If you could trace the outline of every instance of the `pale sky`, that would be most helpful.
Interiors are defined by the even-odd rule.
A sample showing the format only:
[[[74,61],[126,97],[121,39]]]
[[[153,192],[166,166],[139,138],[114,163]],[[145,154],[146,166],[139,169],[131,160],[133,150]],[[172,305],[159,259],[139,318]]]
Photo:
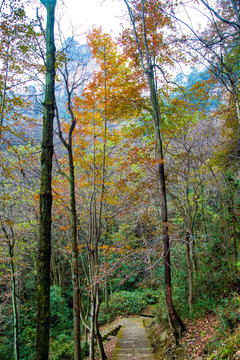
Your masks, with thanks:
[[[124,16],[127,12],[126,7],[123,0],[57,0],[56,15],[56,20],[60,22],[62,31],[64,32],[64,37],[72,36],[72,28],[74,28],[74,35],[80,35],[85,33],[93,27],[97,27],[101,26],[103,30],[108,33],[113,37],[117,37],[122,30],[121,23],[125,21]],[[26,10],[30,17],[36,18],[36,8],[39,8],[39,13],[46,20],[46,10],[42,4],[41,6],[40,0],[28,0],[26,3]],[[78,42],[84,43],[84,34]],[[57,34],[57,22],[55,26]]]
[[[124,21],[123,16],[126,12],[125,3],[121,0],[82,0],[58,0],[57,18],[61,19],[61,24],[64,24],[64,28],[67,33],[68,31],[71,37],[71,24],[74,28],[78,28],[75,32],[76,34],[80,34],[85,32],[94,26],[102,26],[103,30],[109,33],[113,37],[118,35],[121,30],[121,23]]]
[[[125,26],[128,18],[126,6],[123,0],[57,0],[56,19],[61,25],[61,30],[66,38],[73,35],[80,44],[85,44],[85,33],[93,27],[96,26],[101,26],[103,30],[108,33],[113,37],[117,37],[122,29],[121,23],[125,23]],[[191,20],[196,28],[199,22],[206,22],[206,19],[197,11],[192,8],[188,8],[190,18],[186,15],[183,9],[179,8],[179,14],[188,24]],[[39,12],[46,18],[46,9],[41,5],[40,0],[26,1],[28,5],[27,8],[31,15],[31,17],[35,17],[37,7],[40,7]],[[191,7],[196,5],[190,3]],[[57,32],[57,22],[56,24],[56,34]]]

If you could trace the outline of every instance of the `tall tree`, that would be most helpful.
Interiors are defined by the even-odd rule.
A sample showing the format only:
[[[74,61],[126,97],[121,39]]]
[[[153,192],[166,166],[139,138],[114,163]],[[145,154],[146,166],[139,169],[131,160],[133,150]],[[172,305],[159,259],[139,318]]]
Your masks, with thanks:
[[[47,10],[46,45],[46,79],[45,96],[43,104],[43,127],[41,153],[41,172],[40,195],[40,213],[39,238],[38,257],[37,280],[37,323],[36,346],[36,360],[47,360],[49,355],[49,338],[50,316],[50,269],[51,247],[51,229],[52,189],[52,168],[53,146],[53,126],[55,103],[55,54],[54,31],[55,14],[56,0],[40,0]]]
[[[168,215],[166,189],[166,183],[164,163],[163,143],[161,131],[162,114],[160,110],[158,93],[156,69],[158,69],[163,73],[161,66],[157,65],[158,51],[162,52],[167,50],[167,46],[163,42],[163,36],[161,32],[166,25],[171,27],[171,22],[169,18],[162,13],[157,14],[157,7],[158,1],[155,1],[150,4],[144,0],[136,1],[130,3],[128,0],[124,0],[127,7],[132,27],[132,39],[136,44],[139,60],[142,70],[146,77],[150,96],[152,114],[155,132],[156,152],[156,159],[158,162],[158,171],[161,206],[162,234],[164,249],[165,286],[165,294],[168,312],[169,322],[177,342],[185,330],[184,324],[175,309],[172,298],[171,272],[170,251],[170,245],[168,229]],[[155,30],[157,26],[158,31]]]
[[[60,72],[63,78],[64,88],[67,98],[67,110],[70,118],[70,122],[67,127],[68,128],[67,141],[64,137],[62,130],[61,121],[59,115],[59,111],[57,110],[58,131],[60,139],[67,152],[68,160],[69,176],[66,176],[69,183],[69,190],[71,222],[71,236],[72,258],[72,275],[73,297],[74,338],[74,360],[81,360],[80,312],[80,291],[79,276],[78,253],[78,238],[77,221],[78,223],[76,204],[76,191],[74,161],[74,131],[76,127],[76,119],[73,107],[73,97],[83,86],[88,77],[88,65],[90,54],[75,50],[76,44],[72,38],[71,40],[67,41],[67,46],[64,52],[65,56]],[[76,53],[73,57],[74,49]]]
[[[95,338],[97,338],[99,349],[100,359],[106,358],[98,325],[98,315],[100,303],[99,291],[100,287],[100,278],[102,260],[101,245],[106,239],[105,227],[110,210],[110,203],[114,201],[112,193],[114,193],[116,177],[115,169],[117,163],[116,159],[120,144],[120,120],[134,114],[134,100],[140,98],[132,71],[128,66],[128,62],[126,56],[118,52],[116,44],[108,34],[104,34],[101,29],[95,29],[87,36],[87,43],[91,51],[96,66],[96,70],[83,92],[81,98],[75,98],[77,124],[76,128],[78,135],[75,139],[76,152],[82,148],[89,149],[75,159],[81,172],[87,167],[84,177],[88,179],[87,184],[83,180],[79,183],[82,195],[85,187],[87,194],[87,203],[83,200],[87,207],[86,211],[87,227],[84,223],[83,204],[81,204],[82,215],[81,224],[81,229],[86,229],[84,238],[87,246],[89,267],[88,275],[91,313],[89,322],[90,336],[90,359],[94,359],[95,354]]]

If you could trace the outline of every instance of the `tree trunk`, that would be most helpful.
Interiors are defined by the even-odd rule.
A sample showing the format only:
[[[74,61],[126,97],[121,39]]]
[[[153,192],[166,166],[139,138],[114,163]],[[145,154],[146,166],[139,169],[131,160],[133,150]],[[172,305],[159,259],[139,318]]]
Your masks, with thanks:
[[[108,277],[107,274],[104,282],[104,288],[103,290],[105,297],[106,310],[109,312],[110,311],[109,306],[109,298],[108,283]]]
[[[177,344],[182,335],[185,330],[185,326],[181,319],[177,313],[173,304],[172,297],[171,277],[170,260],[170,255],[169,248],[170,250],[169,241],[169,237],[167,233],[166,232],[164,239],[164,258],[165,280],[165,295],[168,313],[168,317],[170,326],[172,330]]]
[[[189,295],[188,299],[189,307],[190,311],[192,311],[193,293],[193,275],[191,262],[190,253],[190,235],[189,231],[187,231],[186,236],[186,255],[188,271],[189,287]]]
[[[193,293],[193,276],[191,260],[190,253],[190,237],[192,232],[191,229],[193,228],[194,216],[191,215],[191,208],[189,196],[190,191],[189,188],[189,183],[190,163],[190,155],[188,150],[187,155],[188,163],[187,167],[186,180],[186,188],[185,190],[187,207],[186,222],[187,230],[185,239],[186,241],[186,256],[188,272],[189,288],[189,293],[188,302],[190,311],[192,311]]]
[[[100,306],[99,295],[98,291],[97,290],[96,299],[96,308],[95,325],[95,329],[97,340],[99,352],[100,358],[100,360],[106,360],[107,358],[107,357],[104,350],[103,343],[100,331],[99,332],[98,318]]]
[[[65,72],[62,72],[65,84],[65,89],[67,93],[68,100],[67,101],[68,108],[68,112],[71,118],[71,123],[70,128],[68,134],[68,142],[63,137],[59,115],[57,107],[56,106],[57,119],[59,134],[60,139],[63,145],[66,149],[68,154],[69,176],[70,177],[66,176],[68,180],[69,184],[70,209],[71,221],[71,233],[72,267],[72,276],[73,298],[73,314],[74,336],[74,360],[81,360],[81,339],[80,318],[81,314],[80,301],[79,275],[78,254],[78,245],[77,222],[76,200],[75,185],[75,175],[73,153],[73,133],[75,129],[76,125],[76,121],[72,106],[72,97],[73,93],[69,88],[69,75],[66,63],[65,64]]]
[[[162,216],[163,230],[162,235],[163,233],[164,256],[165,283],[165,297],[167,306],[169,323],[174,335],[177,344],[182,335],[185,330],[186,330],[185,326],[175,309],[172,298],[172,294],[171,273],[170,248],[170,243],[169,239],[168,228],[166,219],[167,212],[166,211],[166,206],[162,206]],[[164,193],[162,193],[163,198]]]
[[[234,233],[233,238],[234,255],[234,263],[236,264],[238,260],[238,256],[237,241],[237,237],[236,233]]]
[[[12,288],[12,302],[13,308],[14,328],[14,356],[15,360],[19,360],[20,359],[19,348],[19,330],[18,311],[17,307],[16,290],[16,281],[15,279],[14,258],[13,248],[9,243],[10,266],[11,268]]]
[[[150,92],[153,115],[155,129],[156,149],[156,158],[159,162],[158,172],[159,174],[159,181],[161,204],[161,217],[163,228],[162,234],[163,238],[164,252],[165,285],[165,294],[168,312],[169,322],[177,343],[178,339],[182,337],[182,335],[185,330],[185,326],[175,309],[172,298],[171,272],[170,251],[170,246],[168,230],[168,211],[167,206],[166,185],[162,142],[160,128],[160,112],[157,93],[155,86],[154,79],[154,75],[151,64],[149,64],[147,73]]]
[[[80,299],[79,278],[78,255],[77,227],[76,201],[75,198],[75,180],[73,160],[72,147],[72,140],[68,146],[69,166],[69,170],[70,174],[69,178],[70,188],[70,202],[71,216],[72,238],[72,275],[73,297],[73,306],[74,328],[74,360],[81,360],[81,345],[80,322]]]
[[[2,229],[5,235],[8,245],[8,251],[10,259],[11,276],[12,290],[12,297],[13,317],[13,321],[14,343],[14,358],[15,360],[19,360],[20,358],[19,341],[19,320],[17,304],[16,289],[15,269],[14,264],[14,248],[15,240],[13,230],[11,226],[11,228],[12,242],[11,240],[4,225],[2,223]]]
[[[91,294],[91,302],[90,321],[90,326],[89,345],[89,360],[94,360],[95,349],[94,345],[95,335],[95,325],[96,307],[96,300],[95,291],[95,287],[96,286],[92,285]]]
[[[195,273],[198,271],[198,262],[195,250],[195,243],[194,236],[191,243],[191,254],[192,258],[193,270]]]
[[[159,177],[159,183],[161,203],[161,217],[163,229],[162,234],[163,238],[164,252],[165,285],[165,294],[168,312],[169,322],[174,334],[176,341],[180,338],[185,330],[185,326],[176,311],[174,307],[172,299],[171,280],[170,248],[168,230],[168,217],[166,193],[165,175],[163,155],[163,148],[160,128],[161,120],[161,115],[159,105],[157,88],[155,82],[154,66],[149,49],[145,23],[145,10],[144,6],[145,0],[141,0],[141,9],[139,15],[140,15],[142,30],[143,48],[141,48],[140,41],[136,26],[136,20],[134,15],[127,0],[124,0],[127,7],[132,25],[139,56],[143,72],[145,73],[147,77],[150,96],[155,133],[156,147],[156,159],[159,163],[158,171]]]
[[[53,125],[55,101],[54,86],[55,88],[55,55],[54,32],[54,19],[56,0],[41,0],[47,11],[46,47],[46,77],[45,98],[43,104],[43,128],[41,160],[40,206],[40,219],[39,234],[40,232],[38,251],[37,286],[37,322],[36,345],[36,360],[47,360],[49,355],[49,338],[50,316],[50,270],[51,248],[51,222],[52,194],[51,183],[53,147]]]
[[[101,234],[102,225],[103,205],[105,189],[106,158],[107,128],[107,85],[106,80],[107,76],[106,59],[106,53],[104,47],[104,71],[105,79],[104,88],[105,92],[104,99],[104,107],[103,118],[104,122],[103,143],[102,166],[102,176],[101,183],[99,211],[97,217],[96,180],[96,148],[95,143],[96,139],[95,132],[95,110],[93,106],[93,180],[93,191],[90,205],[89,237],[88,249],[89,255],[89,268],[91,292],[91,319],[90,334],[89,359],[94,360],[95,346],[94,340],[96,336],[99,349],[100,360],[104,360],[107,359],[104,350],[100,333],[98,327],[98,318],[99,306],[98,299],[99,287],[97,280],[99,265],[99,249],[98,247]]]

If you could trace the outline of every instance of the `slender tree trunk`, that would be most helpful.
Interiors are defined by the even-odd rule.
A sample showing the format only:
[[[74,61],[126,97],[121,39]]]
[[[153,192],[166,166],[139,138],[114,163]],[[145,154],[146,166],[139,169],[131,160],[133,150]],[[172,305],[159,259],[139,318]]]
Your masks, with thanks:
[[[99,253],[98,246],[101,234],[102,226],[103,200],[104,202],[105,186],[106,164],[107,138],[107,121],[108,123],[107,114],[107,110],[108,106],[107,99],[107,69],[106,54],[106,50],[104,47],[104,75],[105,79],[104,86],[104,134],[103,143],[102,166],[102,176],[101,191],[100,206],[98,224],[96,224],[95,251],[95,265],[98,270],[99,264]],[[95,299],[96,304],[95,313],[95,331],[97,339],[98,347],[99,351],[100,359],[103,360],[107,359],[104,349],[98,323],[99,309],[100,305],[99,298],[99,289],[98,284],[96,288]]]
[[[54,86],[55,88],[55,55],[54,32],[54,19],[56,0],[41,0],[47,11],[46,47],[46,80],[45,97],[43,105],[43,131],[42,142],[41,165],[40,201],[40,227],[39,231],[40,235],[39,241],[38,252],[37,285],[37,322],[36,345],[36,360],[47,360],[49,355],[49,338],[50,316],[50,270],[51,248],[51,220],[52,198],[52,192],[51,183],[53,147],[53,125],[55,101]]]
[[[69,177],[66,176],[68,180],[69,184],[70,207],[71,221],[71,237],[72,259],[72,276],[73,298],[73,314],[74,336],[74,360],[81,360],[81,336],[80,317],[82,316],[81,312],[80,301],[79,274],[78,255],[78,245],[77,222],[76,200],[75,185],[75,175],[73,153],[73,133],[75,129],[76,125],[76,121],[72,106],[72,92],[69,88],[69,75],[66,63],[64,72],[62,72],[65,83],[65,88],[67,92],[68,100],[67,102],[68,106],[68,112],[71,117],[71,125],[68,134],[68,142],[63,137],[60,120],[57,107],[56,106],[57,119],[59,134],[60,139],[63,145],[66,149],[68,154]]]
[[[101,335],[99,330],[98,319],[100,304],[98,291],[99,293],[98,285],[94,284],[92,288],[91,303],[91,316],[90,314],[91,319],[90,334],[89,355],[89,360],[94,360],[95,350],[94,341],[96,337],[97,341],[99,351],[99,355],[101,360],[106,360],[107,358],[104,349]]]
[[[89,345],[89,360],[94,360],[95,348],[94,344],[95,336],[95,325],[96,307],[96,298],[94,293],[96,289],[92,288],[91,295],[91,302],[90,321],[90,326]]]
[[[90,323],[89,325],[88,320],[90,309],[90,296],[88,296],[88,302],[86,311],[85,311],[82,300],[81,295],[80,296],[80,302],[79,300],[80,308],[80,317],[82,322],[84,326],[86,331],[85,330],[85,335],[87,335],[88,330],[90,333]],[[85,336],[85,340],[87,340],[87,336]]]
[[[236,228],[237,228],[238,221],[236,216],[234,212],[234,210],[232,207],[232,230],[233,228],[232,232],[233,246],[233,260],[235,264],[237,263],[238,259],[238,255],[237,238],[238,236]]]
[[[58,286],[58,280],[57,269],[57,265],[56,267],[55,262],[53,258],[53,254],[51,257],[51,268],[52,276],[52,280],[55,286]]]
[[[90,325],[89,342],[89,360],[94,360],[95,346],[94,347],[95,333],[95,325],[94,327],[95,319],[95,304],[94,299],[91,299],[91,303],[90,320]]]
[[[171,272],[170,249],[170,244],[168,230],[168,211],[167,206],[166,185],[164,164],[163,155],[163,149],[160,128],[160,111],[158,101],[157,92],[155,86],[154,79],[154,75],[151,64],[149,64],[147,73],[150,91],[151,100],[154,122],[155,128],[156,150],[156,158],[159,162],[159,167],[158,167],[160,191],[161,205],[161,217],[163,228],[162,235],[163,239],[164,251],[164,258],[165,280],[165,293],[166,301],[168,312],[169,323],[174,335],[177,343],[179,338],[181,338],[183,333],[185,330],[185,326],[180,317],[177,313],[174,306],[172,296]]]
[[[186,236],[186,255],[188,271],[189,287],[189,295],[188,300],[190,312],[191,310],[192,312],[193,294],[193,276],[191,260],[190,253],[190,235],[189,231],[187,231]]]
[[[106,310],[109,312],[110,311],[109,306],[109,298],[108,283],[108,277],[107,274],[104,282],[104,288],[103,290],[105,297]]]
[[[98,322],[98,318],[100,306],[99,295],[99,291],[97,291],[96,298],[96,311],[95,324],[95,328],[97,340],[99,352],[100,358],[102,360],[106,360],[107,358],[107,357],[104,350],[103,343],[101,335],[99,328]]]
[[[235,104],[237,115],[238,121],[240,125],[240,110],[238,98],[235,102]]]
[[[180,317],[176,311],[173,302],[172,295],[171,272],[170,249],[170,244],[168,230],[167,221],[163,221],[167,217],[163,218],[163,215],[166,215],[165,208],[162,214],[163,230],[162,234],[163,238],[164,252],[164,259],[165,281],[165,295],[168,313],[168,317],[170,326],[172,330],[177,343],[180,337],[181,338],[185,330],[185,326]]]
[[[104,120],[104,133],[103,144],[102,167],[102,174],[100,196],[99,212],[97,217],[96,182],[96,167],[95,124],[95,110],[93,106],[93,148],[94,152],[93,165],[93,192],[90,207],[89,237],[89,268],[91,291],[91,319],[89,353],[90,351],[89,359],[94,360],[95,346],[94,340],[97,339],[99,349],[100,359],[103,360],[107,359],[104,350],[100,333],[98,327],[98,313],[99,309],[98,298],[98,294],[99,290],[97,280],[99,265],[99,251],[98,247],[101,234],[103,205],[105,190],[106,157],[107,113],[107,99],[106,95],[107,87],[106,79],[107,75],[106,60],[106,53],[104,48],[104,54],[105,66],[104,70],[105,76],[105,82],[104,87],[105,91],[104,102],[104,112],[103,116]]]
[[[235,264],[237,263],[238,257],[237,241],[237,238],[236,233],[234,233],[233,238],[233,251],[234,249],[233,259]]]
[[[70,207],[71,223],[71,239],[72,261],[72,276],[73,298],[73,314],[74,336],[74,360],[81,360],[81,335],[80,320],[81,314],[80,301],[79,275],[78,254],[78,246],[77,223],[76,198],[75,187],[75,172],[74,168],[72,135],[76,125],[76,122],[74,114],[72,110],[70,93],[67,87],[67,78],[65,78],[66,84],[66,88],[68,92],[68,110],[71,117],[71,125],[68,136],[68,142],[63,139],[61,128],[60,121],[57,110],[57,117],[59,132],[59,136],[63,144],[67,151],[68,155],[69,177],[67,177],[69,184]]]
[[[181,319],[177,313],[173,304],[172,297],[171,275],[170,260],[170,252],[169,237],[165,226],[165,235],[163,235],[164,239],[164,258],[165,280],[165,295],[168,313],[168,317],[170,326],[173,332],[176,342],[178,343],[179,338],[181,338],[183,333],[185,330],[185,326]]]
[[[140,41],[136,26],[136,20],[133,12],[127,0],[124,0],[127,7],[132,25],[139,56],[143,72],[146,74],[148,81],[148,85],[150,93],[152,112],[154,122],[156,146],[156,158],[159,163],[158,171],[159,175],[159,183],[161,203],[161,217],[163,229],[162,234],[163,238],[164,252],[165,285],[165,294],[168,312],[169,322],[174,334],[176,341],[180,338],[185,330],[185,326],[175,309],[172,298],[171,272],[170,251],[170,246],[168,230],[168,217],[166,191],[165,174],[163,155],[163,150],[160,127],[161,121],[161,115],[159,105],[157,87],[155,83],[154,66],[149,49],[145,23],[145,0],[141,0],[141,9],[139,13],[141,19],[142,33],[143,47],[141,47],[141,41]]]
[[[19,338],[19,320],[17,304],[16,289],[16,284],[14,260],[14,248],[15,240],[13,230],[11,226],[11,233],[12,241],[11,238],[10,238],[4,225],[2,223],[2,229],[5,235],[8,245],[8,251],[10,259],[11,276],[12,292],[12,296],[13,318],[13,322],[14,344],[14,358],[15,360],[19,360],[20,359]]]
[[[230,201],[230,207],[229,211],[231,218],[232,226],[233,250],[233,259],[235,264],[237,263],[238,257],[237,238],[238,237],[237,232],[237,227],[238,221],[235,208],[236,208],[236,205],[234,203],[234,192],[232,192],[232,197]]]
[[[232,91],[234,102],[235,107],[237,115],[238,122],[240,125],[240,115],[239,98],[239,94],[237,88],[237,87],[233,81],[231,83]]]
[[[100,305],[99,298],[99,288],[97,282],[96,284],[97,279],[98,267],[98,262],[97,255],[95,251],[90,249],[90,263],[89,265],[91,277],[90,281],[91,285],[91,316],[90,314],[91,322],[90,330],[89,359],[94,360],[95,348],[94,343],[95,337],[97,340],[99,350],[100,360],[106,360],[107,358],[104,349],[101,336],[99,329],[98,322],[99,309]]]
[[[191,243],[191,253],[192,259],[193,269],[195,273],[198,271],[198,262],[195,249],[195,243],[194,236]]]
[[[194,220],[192,219],[190,202],[189,197],[189,183],[190,163],[190,155],[188,150],[187,155],[188,161],[186,177],[186,187],[185,191],[187,207],[186,221],[187,229],[185,240],[186,240],[185,245],[186,243],[186,256],[188,273],[189,287],[189,293],[188,302],[190,311],[192,311],[193,293],[193,276],[191,259],[190,254],[190,241],[191,231],[193,223]]]
[[[79,278],[78,255],[77,227],[76,201],[75,198],[75,180],[73,160],[72,147],[72,142],[70,139],[70,143],[68,147],[69,165],[69,170],[70,174],[69,178],[70,190],[70,203],[71,215],[72,237],[72,275],[73,297],[73,305],[74,327],[74,360],[81,360],[81,344],[80,321],[80,299]]]
[[[15,277],[14,260],[13,261],[14,257],[13,249],[9,243],[10,266],[11,268],[12,288],[12,302],[13,308],[14,328],[14,356],[15,360],[19,360],[20,359],[19,342],[19,325],[17,304],[16,293],[16,281]]]

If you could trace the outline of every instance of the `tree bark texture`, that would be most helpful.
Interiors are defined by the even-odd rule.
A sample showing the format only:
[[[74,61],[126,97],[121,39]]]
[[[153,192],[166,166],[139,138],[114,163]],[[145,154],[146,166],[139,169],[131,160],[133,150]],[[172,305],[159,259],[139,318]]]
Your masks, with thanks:
[[[49,338],[50,316],[50,270],[51,248],[51,220],[52,198],[52,168],[53,146],[53,126],[55,102],[55,96],[54,92],[55,84],[55,55],[54,32],[54,23],[56,0],[42,0],[43,5],[46,7],[47,13],[46,44],[46,77],[45,96],[43,104],[43,130],[41,152],[41,172],[40,195],[40,215],[38,257],[37,278],[37,322],[36,345],[36,360],[47,360],[49,355]]]

